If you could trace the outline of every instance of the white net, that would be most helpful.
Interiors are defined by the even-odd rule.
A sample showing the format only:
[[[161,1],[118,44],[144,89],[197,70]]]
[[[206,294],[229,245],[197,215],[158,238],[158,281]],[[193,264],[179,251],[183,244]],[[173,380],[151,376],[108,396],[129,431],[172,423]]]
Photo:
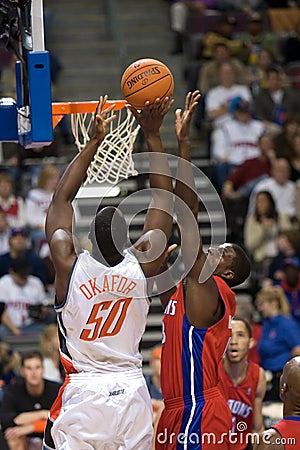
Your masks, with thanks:
[[[117,118],[109,124],[109,129],[104,140],[98,149],[94,159],[91,163],[87,173],[85,184],[96,182],[100,183],[107,182],[114,184],[122,179],[126,179],[131,176],[137,175],[132,157],[134,143],[140,128],[130,110],[126,108],[123,108],[118,111],[113,111],[112,114],[116,114]],[[92,128],[94,117],[94,113],[73,113],[71,116],[71,124],[72,130],[78,150],[81,151],[90,139],[90,132]]]

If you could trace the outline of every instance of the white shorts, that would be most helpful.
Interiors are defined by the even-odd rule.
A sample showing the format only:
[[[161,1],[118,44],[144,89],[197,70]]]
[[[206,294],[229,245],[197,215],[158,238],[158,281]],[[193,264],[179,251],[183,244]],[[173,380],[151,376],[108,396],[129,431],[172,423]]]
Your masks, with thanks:
[[[141,370],[129,370],[131,371],[103,374],[90,374],[86,373],[72,374],[66,377],[66,381],[51,409],[45,432],[44,445],[44,450],[121,450],[125,449],[140,450],[146,450],[151,449],[153,433],[152,422],[152,408],[149,393]]]

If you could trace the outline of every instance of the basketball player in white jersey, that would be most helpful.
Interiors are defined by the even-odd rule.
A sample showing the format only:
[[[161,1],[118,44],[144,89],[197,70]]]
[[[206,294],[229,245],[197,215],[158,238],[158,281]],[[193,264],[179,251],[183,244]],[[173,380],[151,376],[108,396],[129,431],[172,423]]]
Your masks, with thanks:
[[[102,109],[108,97],[100,97],[95,117],[91,139],[83,151],[76,156],[67,168],[54,194],[48,213],[46,224],[46,232],[56,273],[56,294],[55,307],[58,314],[61,359],[67,373],[65,382],[50,412],[45,432],[44,449],[71,450],[131,449],[146,450],[151,448],[152,438],[152,411],[151,402],[141,369],[142,363],[138,347],[145,328],[149,304],[146,279],[155,275],[162,262],[172,227],[173,198],[172,185],[167,159],[162,146],[159,130],[165,115],[174,102],[167,99],[161,103],[156,101],[151,111],[147,102],[141,112],[131,109],[142,128],[147,141],[150,163],[149,175],[152,192],[152,201],[147,213],[142,238],[130,249],[126,249],[127,239],[127,227],[123,216],[117,208],[108,207],[101,209],[96,215],[91,226],[90,237],[92,244],[92,253],[85,251],[76,256],[72,237],[73,201],[99,145],[104,140],[106,127],[115,117],[110,118],[108,113],[114,108]]]

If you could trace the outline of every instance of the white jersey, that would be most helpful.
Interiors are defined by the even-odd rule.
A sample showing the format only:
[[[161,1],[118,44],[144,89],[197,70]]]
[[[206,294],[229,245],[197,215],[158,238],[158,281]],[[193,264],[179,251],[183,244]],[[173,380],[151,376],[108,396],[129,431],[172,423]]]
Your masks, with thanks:
[[[19,328],[30,325],[35,321],[31,317],[30,319],[28,310],[30,305],[42,304],[45,299],[45,292],[44,287],[39,278],[31,275],[28,276],[26,284],[22,286],[17,285],[13,280],[12,276],[9,274],[0,278],[0,301],[3,301],[6,305],[6,311],[14,325]]]
[[[263,122],[252,119],[245,123],[239,121],[235,119],[229,119],[229,121],[216,131],[212,145],[212,156],[216,161],[223,160],[227,160],[230,164],[240,165],[246,160],[258,157],[261,153],[258,144],[259,137],[266,131]]]
[[[229,105],[233,98],[239,96],[243,99],[251,103],[252,99],[251,93],[248,87],[244,85],[235,84],[229,88],[219,85],[209,90],[206,95],[205,106],[207,113],[214,110],[220,108],[223,104]],[[221,126],[227,122],[231,118],[231,114],[229,112],[225,114],[214,119],[212,124],[213,128],[217,128]]]
[[[80,254],[75,262],[70,277],[68,291],[64,303],[56,307],[60,334],[60,348],[62,360],[67,372],[98,372],[102,373],[120,371],[133,368],[141,368],[142,358],[138,350],[139,344],[145,329],[149,305],[149,300],[147,294],[147,282],[143,271],[137,259],[129,250],[125,250],[124,257],[120,263],[114,266],[105,266],[86,251]]]

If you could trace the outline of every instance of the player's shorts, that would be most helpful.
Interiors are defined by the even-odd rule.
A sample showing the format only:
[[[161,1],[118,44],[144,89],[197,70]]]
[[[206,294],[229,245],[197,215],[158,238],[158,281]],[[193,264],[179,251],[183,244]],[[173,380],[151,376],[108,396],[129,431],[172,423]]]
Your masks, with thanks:
[[[149,394],[141,369],[105,374],[93,374],[83,373],[67,375],[66,380],[60,391],[58,396],[51,409],[45,431],[44,442],[44,449],[49,450],[55,449],[60,450],[121,450],[125,449],[140,450],[146,450],[151,449],[153,436],[152,417],[152,408]]]
[[[225,450],[229,449],[229,435],[232,424],[232,417],[226,401],[221,394],[218,388],[212,388],[205,391],[204,395],[199,395],[195,398],[190,397],[186,398],[176,398],[165,401],[165,406],[158,424],[155,442],[155,450],[183,450],[187,449],[200,450],[215,450],[213,449]]]

